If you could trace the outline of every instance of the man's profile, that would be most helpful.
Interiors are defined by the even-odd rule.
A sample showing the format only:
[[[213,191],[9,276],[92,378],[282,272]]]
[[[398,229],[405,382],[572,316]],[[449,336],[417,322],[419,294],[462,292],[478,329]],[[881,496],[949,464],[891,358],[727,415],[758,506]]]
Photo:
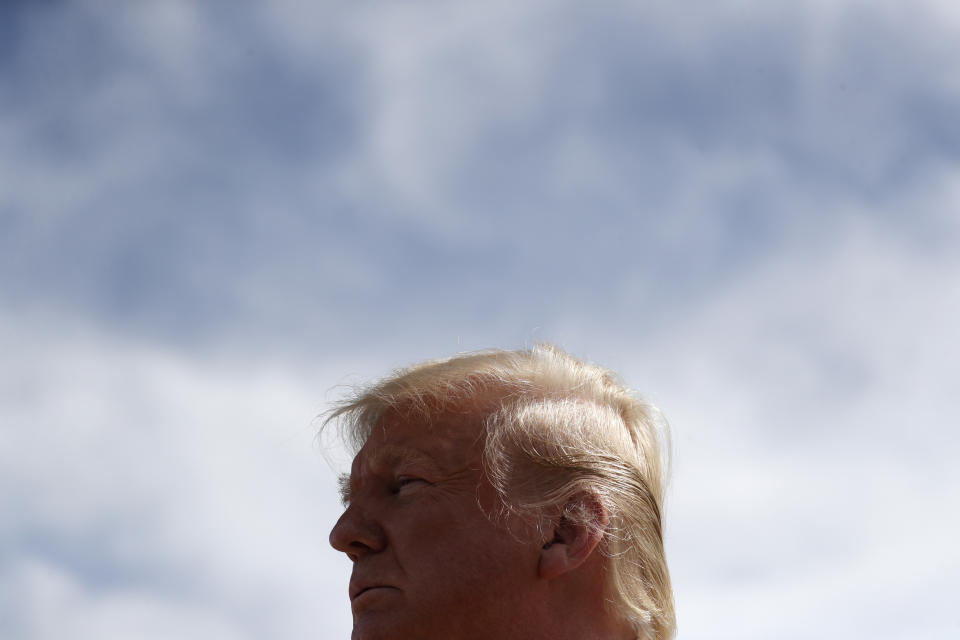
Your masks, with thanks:
[[[330,533],[330,543],[354,563],[349,592],[354,621],[353,640],[594,639],[672,639],[675,627],[673,599],[663,546],[661,517],[664,495],[663,429],[656,410],[624,387],[612,372],[580,361],[553,346],[539,345],[529,350],[483,352],[423,363],[398,372],[338,405],[326,420],[339,422],[356,455],[349,475],[342,483],[345,511]]]

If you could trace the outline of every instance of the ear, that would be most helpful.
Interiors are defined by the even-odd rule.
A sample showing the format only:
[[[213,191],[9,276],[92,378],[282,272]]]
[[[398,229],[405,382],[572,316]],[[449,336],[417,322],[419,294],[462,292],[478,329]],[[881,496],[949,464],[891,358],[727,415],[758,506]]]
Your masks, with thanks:
[[[609,522],[609,512],[595,495],[582,493],[571,498],[564,506],[560,515],[554,522],[553,537],[544,544],[541,554],[538,569],[539,577],[546,579],[553,579],[577,568],[584,563],[599,545]]]

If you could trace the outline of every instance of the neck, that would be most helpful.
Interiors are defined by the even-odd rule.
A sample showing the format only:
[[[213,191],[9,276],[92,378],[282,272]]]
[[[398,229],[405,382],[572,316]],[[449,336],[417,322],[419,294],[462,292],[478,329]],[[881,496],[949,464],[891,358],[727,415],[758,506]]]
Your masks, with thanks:
[[[590,567],[582,567],[580,571],[572,572],[559,579],[549,581],[544,585],[548,592],[547,596],[543,601],[548,604],[542,612],[547,623],[542,627],[549,630],[543,637],[550,640],[636,640],[637,636],[633,625],[614,613],[606,601],[607,586],[605,572],[599,562]]]

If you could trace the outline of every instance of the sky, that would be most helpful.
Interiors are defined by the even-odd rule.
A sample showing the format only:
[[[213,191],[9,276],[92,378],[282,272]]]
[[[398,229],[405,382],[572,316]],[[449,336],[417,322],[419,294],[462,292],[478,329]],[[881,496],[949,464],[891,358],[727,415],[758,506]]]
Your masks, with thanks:
[[[960,636],[960,521],[957,423],[960,385],[960,10],[951,2],[721,0],[676,2],[246,2],[48,0],[3,3],[0,18],[0,635],[11,640],[155,638],[247,640],[349,637],[348,560],[327,547],[327,534],[341,511],[334,483],[344,456],[316,439],[317,418],[347,390],[412,362],[488,347],[521,348],[545,340],[612,369],[661,408],[673,427],[673,470],[666,512],[666,547],[676,593],[680,639],[946,639]]]

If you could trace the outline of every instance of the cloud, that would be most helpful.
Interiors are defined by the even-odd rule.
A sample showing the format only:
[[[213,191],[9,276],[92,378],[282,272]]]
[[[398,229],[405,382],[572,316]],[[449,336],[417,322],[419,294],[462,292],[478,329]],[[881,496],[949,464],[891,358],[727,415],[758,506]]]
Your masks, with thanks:
[[[0,308],[0,485],[6,513],[0,525],[0,635],[15,637],[346,637],[346,561],[326,549],[325,535],[338,512],[331,474],[315,451],[309,422],[335,383],[372,378],[407,362],[459,350],[551,340],[624,373],[630,384],[652,392],[676,426],[677,467],[668,528],[683,637],[848,637],[944,637],[957,629],[946,594],[955,593],[960,561],[950,542],[960,526],[948,506],[958,487],[952,429],[957,388],[959,133],[955,45],[960,16],[950,3],[616,3],[494,2],[455,8],[422,3],[327,6],[285,0],[262,6],[251,3],[24,3],[3,8],[0,66]]]
[[[950,436],[957,356],[953,329],[960,318],[957,295],[946,294],[960,275],[956,258],[916,251],[903,238],[874,226],[852,225],[812,261],[785,255],[721,292],[674,328],[649,342],[660,345],[623,370],[640,370],[659,395],[676,427],[676,480],[668,509],[668,539],[684,637],[799,638],[830,628],[843,637],[906,637],[920,627],[931,637],[951,633],[957,623],[940,594],[960,577],[960,557],[949,542],[960,528],[960,520],[945,506],[960,487],[953,461],[960,452]],[[877,617],[877,610],[922,608],[923,619]]]
[[[338,512],[333,477],[313,443],[312,417],[321,410],[324,390],[338,379],[292,376],[272,366],[201,360],[91,334],[62,337],[49,330],[23,331],[6,316],[3,339],[8,365],[2,383],[3,445],[0,449],[5,516],[0,528],[0,563],[6,575],[1,607],[12,637],[61,637],[79,632],[80,637],[127,637],[136,630],[158,634],[194,627],[188,638],[211,632],[216,638],[312,637],[326,629],[333,635],[346,635],[346,563],[327,548],[326,535]]]
[[[826,242],[814,261],[785,252],[714,293],[694,312],[630,343],[619,336],[568,334],[567,346],[621,371],[632,385],[652,391],[675,425],[677,463],[668,511],[668,543],[684,637],[801,638],[827,626],[850,637],[900,637],[918,629],[916,621],[877,620],[876,607],[923,609],[922,632],[933,638],[955,625],[942,596],[960,575],[960,561],[951,544],[960,523],[944,506],[960,486],[950,431],[956,349],[951,337],[960,315],[956,297],[943,296],[960,272],[953,254],[927,252],[866,216]],[[6,576],[1,607],[12,637],[52,637],[66,633],[44,611],[67,610],[62,624],[100,638],[127,636],[137,630],[191,629],[218,637],[344,637],[349,624],[343,594],[348,563],[325,549],[326,532],[338,513],[332,475],[313,448],[310,419],[349,377],[367,380],[409,357],[400,347],[369,362],[329,359],[315,371],[287,360],[272,361],[164,349],[120,337],[6,315],[2,334],[10,365],[2,382],[5,432],[1,478],[11,515],[0,528]]]
[[[229,639],[251,637],[238,626],[208,611],[198,610],[189,603],[165,601],[149,594],[121,591],[99,595],[90,593],[57,568],[37,562],[23,562],[10,569],[4,585],[3,603],[13,606],[4,607],[5,620],[3,627],[7,637],[46,639],[62,637],[65,633],[76,638],[91,639],[133,637],[142,638],[202,638]]]
[[[437,292],[444,292],[441,324],[464,327],[480,313],[489,324],[539,326],[577,304],[607,303],[613,290],[662,300],[695,299],[817,229],[830,234],[849,208],[871,207],[893,228],[939,234],[938,219],[882,205],[924,190],[930,178],[956,167],[958,140],[951,116],[959,95],[949,73],[955,22],[936,4],[919,4],[906,15],[894,5],[704,5],[691,12],[657,2],[641,6],[605,2],[585,12],[574,5],[489,3],[470,10],[439,9],[430,4],[322,10],[288,2],[265,8],[241,3],[227,12],[185,3],[146,3],[116,11],[101,3],[15,11],[20,28],[3,79],[12,90],[0,109],[0,133],[10,150],[0,161],[10,186],[3,200],[3,292],[7,305],[58,307],[132,333],[183,343],[213,340],[295,350],[312,334],[339,334],[320,351],[377,331],[377,319],[389,315],[407,341],[422,341]]]

